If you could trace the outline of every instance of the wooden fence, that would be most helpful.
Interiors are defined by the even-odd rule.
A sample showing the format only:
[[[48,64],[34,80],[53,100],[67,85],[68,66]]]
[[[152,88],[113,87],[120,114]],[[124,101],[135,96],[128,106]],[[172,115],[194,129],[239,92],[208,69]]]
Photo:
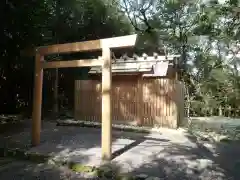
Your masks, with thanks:
[[[136,76],[117,76],[113,77],[112,86],[112,117],[114,123],[132,124],[152,126],[156,125],[174,128],[178,127],[184,118],[184,91],[183,84],[176,80],[164,78],[139,78]],[[75,80],[75,119],[90,121],[101,121],[101,80]]]

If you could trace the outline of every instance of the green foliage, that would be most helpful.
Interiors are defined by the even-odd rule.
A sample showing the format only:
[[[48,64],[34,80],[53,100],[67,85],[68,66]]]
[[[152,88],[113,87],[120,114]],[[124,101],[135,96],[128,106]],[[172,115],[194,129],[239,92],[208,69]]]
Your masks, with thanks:
[[[78,41],[129,34],[135,30],[140,36],[137,45],[137,51],[141,52],[145,51],[150,53],[154,51],[167,52],[162,50],[166,47],[169,54],[181,54],[180,68],[182,73],[181,78],[187,86],[186,103],[190,104],[191,112],[196,115],[203,114],[217,114],[220,107],[239,109],[240,91],[239,65],[240,65],[239,57],[235,56],[239,53],[240,21],[240,14],[236,9],[240,2],[234,0],[229,0],[224,3],[215,0],[211,1],[177,0],[155,0],[147,1],[123,0],[119,1],[113,0],[109,1],[103,0],[76,0],[62,1],[58,0],[22,1],[10,0],[12,1],[2,1],[0,5],[2,14],[2,27],[1,39],[3,43],[0,50],[1,61],[0,66],[0,91],[2,95],[1,104],[5,112],[10,109],[21,111],[27,107],[31,107],[32,95],[33,59],[20,56],[20,50],[41,45]],[[72,89],[63,87],[73,87],[73,78],[76,71],[79,76],[86,69],[60,71],[60,90],[72,100],[69,104],[73,104]],[[45,104],[52,102],[52,81],[54,77],[51,71],[45,71],[44,100]]]
[[[120,12],[118,7],[109,1],[97,0],[71,0],[67,1],[57,0],[22,1],[16,0],[0,1],[0,8],[3,18],[1,20],[2,28],[1,39],[2,45],[0,49],[0,56],[1,60],[0,65],[0,92],[2,96],[0,103],[1,105],[1,112],[8,113],[17,113],[20,111],[31,111],[33,78],[34,62],[32,58],[21,56],[21,51],[25,49],[30,49],[37,46],[59,43],[71,42],[122,35],[129,34],[132,32],[132,28],[124,14]],[[71,97],[73,90],[73,75],[75,74],[70,71],[60,70],[60,85],[59,89],[65,93],[64,97]],[[45,71],[44,89],[43,92],[44,104],[51,104],[53,94],[52,90],[54,75],[51,71]],[[69,103],[73,105],[73,97]],[[72,88],[62,88],[67,86]]]
[[[200,1],[184,0],[186,1],[170,0],[166,1],[160,0],[154,0],[149,3],[144,1],[133,7],[133,0],[123,0],[127,6],[122,5],[122,9],[127,13],[130,21],[136,29],[146,35],[146,29],[151,29],[146,37],[144,47],[153,47],[153,44],[161,48],[166,46],[169,53],[181,55],[180,67],[182,68],[182,74],[181,78],[185,83],[187,87],[186,100],[186,104],[190,105],[190,113],[197,116],[212,115],[220,115],[220,108],[232,108],[239,109],[238,101],[239,99],[239,61],[236,55],[239,51],[239,44],[240,14],[236,9],[236,6],[239,6],[238,1],[227,1],[223,3],[217,0],[205,1]],[[144,6],[146,11],[140,11]],[[229,53],[233,56],[229,58]],[[240,116],[239,113],[234,115]]]

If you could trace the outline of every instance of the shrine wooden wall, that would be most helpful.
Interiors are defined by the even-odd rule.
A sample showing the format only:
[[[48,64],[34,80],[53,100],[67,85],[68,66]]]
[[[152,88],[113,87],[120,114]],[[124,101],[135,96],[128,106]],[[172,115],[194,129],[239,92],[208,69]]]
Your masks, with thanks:
[[[146,77],[146,78],[136,75],[127,76],[125,75],[117,75],[112,77],[112,113],[113,123],[131,124],[149,126],[159,126],[164,127],[177,128],[184,118],[184,86],[178,80],[166,78]],[[75,120],[96,121],[101,121],[101,80],[97,78],[93,80],[75,80]]]

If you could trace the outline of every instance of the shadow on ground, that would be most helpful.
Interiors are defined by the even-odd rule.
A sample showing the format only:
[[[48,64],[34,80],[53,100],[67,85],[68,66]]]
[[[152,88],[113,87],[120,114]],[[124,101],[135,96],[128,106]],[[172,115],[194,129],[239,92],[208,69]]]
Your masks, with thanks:
[[[5,158],[1,158],[0,161],[0,179],[5,180],[72,180],[87,179],[86,175],[82,174],[77,174],[74,172],[65,167],[59,167],[47,164],[37,164],[27,161],[17,161],[14,159]]]
[[[172,180],[187,179],[224,179],[240,179],[240,174],[237,169],[240,169],[240,147],[239,142],[219,143],[209,145],[205,142],[199,142],[194,136],[180,132],[164,131],[160,133],[146,134],[133,133],[118,131],[113,131],[113,150],[114,158],[110,164],[102,166],[100,162],[101,156],[101,133],[100,129],[73,127],[57,127],[51,123],[43,123],[42,140],[40,147],[30,148],[30,129],[26,127],[23,132],[5,136],[1,135],[1,144],[18,147],[25,148],[30,151],[50,154],[58,158],[62,158],[74,160],[89,165],[96,164],[103,168],[106,166],[114,171],[108,171],[108,176],[116,176],[121,172],[133,175],[143,174],[149,176]],[[71,177],[68,179],[74,179],[76,175],[62,168],[50,168],[43,173],[43,168],[29,168],[28,173],[31,177],[40,176],[44,179],[53,179],[51,173],[57,172],[58,180],[61,173],[67,172]],[[5,166],[1,166],[0,173],[0,180],[3,176],[10,180],[15,175],[6,167],[4,171]],[[25,173],[25,168],[19,168],[18,174]]]
[[[216,142],[212,143],[204,141],[199,141],[194,135],[188,134],[187,136],[189,140],[196,144],[198,149],[203,155],[206,158],[210,160],[219,167],[222,171],[222,172],[226,177],[234,179],[240,179],[240,151],[240,142],[239,140],[235,140],[224,142]]]
[[[196,180],[203,179],[216,179],[229,180],[240,179],[240,141],[233,141],[226,143],[216,143],[212,144],[205,142],[200,142],[193,136],[189,134],[186,134],[187,139],[191,142],[190,144],[186,143],[161,143],[161,149],[158,144],[152,143],[145,144],[147,145],[141,149],[150,149],[154,146],[157,146],[159,150],[158,152],[154,152],[143,157],[147,159],[147,161],[137,165],[138,166],[134,165],[135,161],[130,161],[122,163],[122,164],[116,161],[113,161],[110,166],[112,166],[114,170],[117,170],[117,172],[111,174],[118,174],[120,168],[121,170],[123,166],[127,166],[127,169],[131,169],[129,173],[135,175],[144,174],[148,176],[157,177],[165,179],[175,180],[182,179],[192,179]],[[140,150],[138,152],[139,159],[142,155]],[[192,143],[193,145],[189,145]],[[121,157],[121,155],[117,158]]]

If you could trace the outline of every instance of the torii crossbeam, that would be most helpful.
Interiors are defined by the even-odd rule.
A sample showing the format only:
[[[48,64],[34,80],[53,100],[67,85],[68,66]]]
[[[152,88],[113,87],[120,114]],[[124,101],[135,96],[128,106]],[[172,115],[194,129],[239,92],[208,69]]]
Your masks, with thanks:
[[[101,138],[102,146],[102,158],[107,160],[111,159],[112,143],[112,120],[111,97],[112,76],[111,59],[111,49],[116,48],[121,48],[132,47],[135,45],[137,36],[136,34],[132,35],[111,38],[89,41],[72,43],[64,44],[59,44],[47,46],[40,47],[36,48],[35,65],[34,92],[33,108],[32,121],[32,145],[36,146],[40,144],[41,120],[42,93],[43,75],[43,69],[48,68],[62,68],[91,66],[102,66],[102,140]],[[76,52],[93,51],[97,50],[102,50],[102,57],[95,59],[76,60],[70,61],[64,61],[44,62],[44,55],[67,53]]]

